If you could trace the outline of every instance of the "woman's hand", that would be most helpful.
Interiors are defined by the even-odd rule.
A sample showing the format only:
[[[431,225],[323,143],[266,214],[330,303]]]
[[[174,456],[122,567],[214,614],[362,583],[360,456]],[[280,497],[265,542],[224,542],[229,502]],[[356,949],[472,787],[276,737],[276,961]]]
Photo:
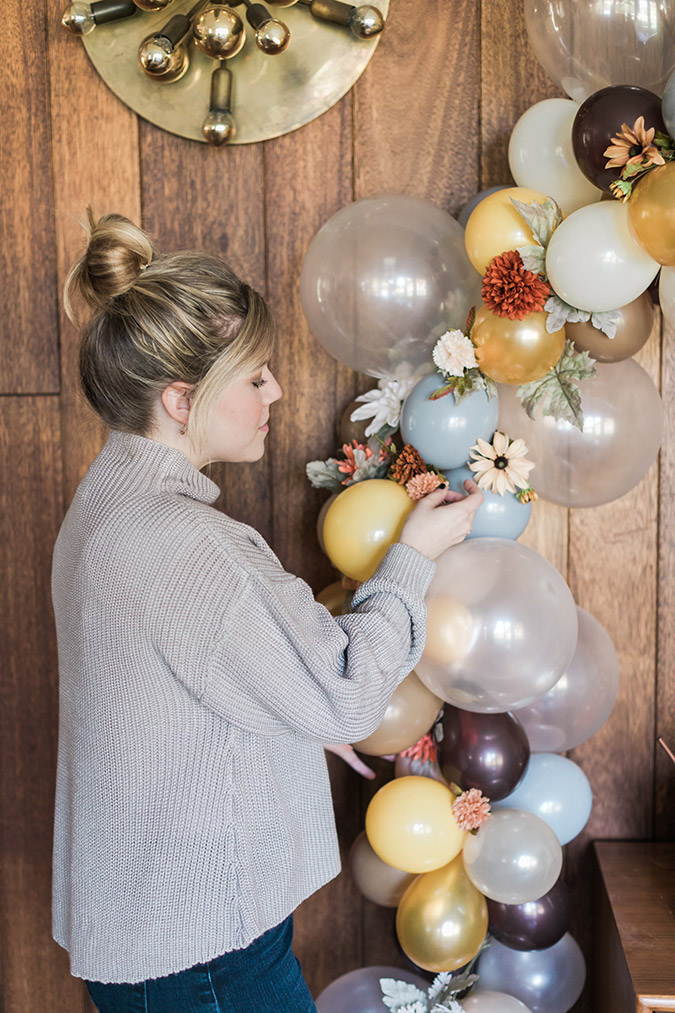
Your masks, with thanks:
[[[351,745],[343,744],[332,744],[328,745],[323,745],[325,749],[341,757],[347,764],[364,777],[368,779],[373,779],[377,776],[374,771],[364,763],[356,753]],[[395,756],[388,756],[382,758],[391,760],[395,759]]]
[[[471,530],[476,511],[484,499],[483,494],[475,483],[468,479],[464,483],[468,496],[450,490],[443,486],[421,499],[409,515],[403,527],[399,541],[416,549],[429,558],[433,560],[448,548],[463,541]]]

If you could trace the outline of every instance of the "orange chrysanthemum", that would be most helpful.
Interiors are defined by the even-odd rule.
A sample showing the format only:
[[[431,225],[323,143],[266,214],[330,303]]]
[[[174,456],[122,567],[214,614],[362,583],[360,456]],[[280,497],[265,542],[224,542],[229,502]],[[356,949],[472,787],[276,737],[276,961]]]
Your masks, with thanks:
[[[486,306],[497,316],[521,320],[529,313],[543,310],[546,301],[551,293],[549,285],[537,274],[526,269],[519,254],[515,249],[497,256],[492,259],[483,278],[482,297]]]
[[[342,483],[343,485],[348,483],[349,479],[352,477],[359,467],[359,463],[356,459],[355,454],[355,450],[363,451],[366,460],[374,455],[372,451],[368,446],[359,443],[354,439],[351,444],[347,443],[343,444],[342,451],[346,459],[338,464],[338,470],[348,476]]]
[[[437,749],[434,741],[431,732],[427,732],[417,743],[405,750],[401,751],[400,755],[418,761],[435,763],[437,760]]]
[[[420,500],[425,496],[436,489],[441,485],[441,478],[434,472],[427,472],[415,476],[406,483],[406,490],[410,498],[414,501]]]
[[[658,149],[652,142],[655,134],[655,128],[645,129],[644,116],[639,116],[631,129],[625,122],[622,125],[620,134],[611,138],[612,144],[605,149],[604,156],[610,158],[604,168],[619,167],[640,163],[645,166],[654,165],[664,165],[665,161]]]
[[[488,818],[490,814],[490,808],[489,799],[484,796],[480,790],[475,788],[464,792],[456,799],[452,806],[452,810],[456,821],[461,830],[468,832],[479,829]]]

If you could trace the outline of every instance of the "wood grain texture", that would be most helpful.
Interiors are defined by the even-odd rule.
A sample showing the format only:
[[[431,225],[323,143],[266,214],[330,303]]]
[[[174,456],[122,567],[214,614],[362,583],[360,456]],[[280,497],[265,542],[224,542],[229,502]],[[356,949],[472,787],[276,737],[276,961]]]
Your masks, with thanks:
[[[56,257],[59,300],[67,273],[86,245],[86,237],[79,223],[90,204],[98,216],[116,210],[139,222],[140,212],[137,119],[107,88],[91,65],[80,41],[67,34],[59,24],[63,6],[62,0],[47,0],[53,174],[55,183],[56,235]],[[64,456],[64,499],[68,504],[85,472],[103,443],[105,432],[80,393],[77,366],[78,335],[61,310],[59,319],[62,381],[61,407]]]
[[[39,393],[58,392],[59,372],[52,179],[50,159],[50,123],[45,113],[48,103],[48,67],[45,36],[45,4],[40,2],[27,5],[19,0],[7,0],[3,7],[0,29],[0,44],[4,56],[0,70],[0,92],[3,96],[2,141],[0,148],[0,177],[3,182],[3,191],[12,197],[0,201],[0,290],[3,294],[0,333],[0,393]]]
[[[0,470],[6,480],[0,483],[0,543],[2,644],[0,793],[3,816],[0,826],[0,879],[3,888],[0,909],[0,936],[2,940],[2,1008],[9,1013],[40,1013],[47,1009],[56,1013],[73,1013],[84,1008],[81,984],[68,976],[66,954],[52,942],[50,928],[52,823],[56,763],[58,694],[56,648],[50,590],[51,551],[61,520],[61,487],[59,405],[57,397],[2,398],[2,427],[0,431]]]

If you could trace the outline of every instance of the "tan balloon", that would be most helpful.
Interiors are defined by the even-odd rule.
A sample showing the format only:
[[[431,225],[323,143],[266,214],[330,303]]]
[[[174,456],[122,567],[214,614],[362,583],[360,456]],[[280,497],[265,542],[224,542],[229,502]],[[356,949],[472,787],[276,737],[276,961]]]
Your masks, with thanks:
[[[611,339],[596,327],[590,321],[565,325],[566,336],[571,340],[579,351],[588,351],[593,359],[602,362],[617,362],[631,357],[639,351],[649,338],[654,322],[654,307],[649,293],[645,292],[627,305],[615,311],[619,315],[615,337]]]
[[[316,527],[317,537],[322,552],[326,552],[323,536],[323,530],[325,518],[328,510],[339,494],[334,492],[324,503],[317,518],[317,523]]]
[[[510,384],[528,383],[545,375],[558,361],[563,350],[565,339],[565,327],[551,334],[546,329],[547,313],[535,312],[528,314],[521,320],[495,316],[484,306],[477,313],[471,336],[476,348],[476,358],[482,371],[496,382]]]
[[[332,615],[337,616],[343,614],[342,610],[346,597],[349,592],[343,587],[341,581],[335,581],[326,587],[316,595],[316,601],[324,605]]]
[[[354,744],[355,748],[363,753],[376,756],[397,753],[415,744],[432,727],[442,705],[441,699],[430,691],[417,677],[412,671],[397,687],[390,701],[380,726],[367,738]]]
[[[440,595],[431,596],[427,601],[427,638],[423,656],[425,661],[445,666],[463,659],[471,643],[473,624],[470,611],[461,601],[449,595]]]
[[[418,876],[405,893],[399,905],[396,920],[397,935],[402,948],[409,959],[420,967],[432,972],[453,971],[467,963],[476,955],[487,932],[488,914],[485,897],[475,888],[464,871],[462,853],[440,869]]]
[[[383,861],[373,850],[364,830],[355,840],[350,851],[349,858],[350,871],[361,893],[370,901],[384,907],[397,907],[408,886],[417,878],[416,874],[397,869]]]

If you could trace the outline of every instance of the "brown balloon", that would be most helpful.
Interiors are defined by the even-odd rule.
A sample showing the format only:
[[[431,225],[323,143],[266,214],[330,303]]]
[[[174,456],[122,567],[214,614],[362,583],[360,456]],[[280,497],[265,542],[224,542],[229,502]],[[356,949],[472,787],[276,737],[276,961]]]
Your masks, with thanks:
[[[579,351],[588,351],[592,358],[601,362],[617,362],[632,357],[641,349],[650,336],[654,321],[654,307],[649,292],[645,292],[630,303],[614,312],[619,315],[615,337],[610,339],[589,321],[580,323],[566,323],[565,328],[567,336]]]
[[[409,885],[417,878],[417,874],[404,871],[389,865],[376,854],[368,841],[365,830],[355,840],[350,851],[349,858],[350,871],[361,893],[370,901],[384,907],[396,908]]]
[[[421,683],[413,671],[396,688],[381,723],[375,731],[365,739],[353,744],[357,750],[368,755],[379,756],[397,753],[415,744],[433,725],[442,705],[442,701]]]
[[[357,408],[362,406],[362,402],[357,402],[354,398],[345,408],[341,416],[339,426],[339,435],[340,445],[356,440],[358,443],[365,444],[367,441],[365,435],[365,430],[372,420],[370,418],[359,421],[352,422],[350,418],[352,412]]]
[[[398,907],[396,926],[399,941],[406,956],[424,970],[435,972],[453,971],[470,961],[478,951],[488,928],[488,913],[486,900],[469,879],[464,869],[463,857],[461,852],[454,860],[439,869],[418,876],[406,891]]]

